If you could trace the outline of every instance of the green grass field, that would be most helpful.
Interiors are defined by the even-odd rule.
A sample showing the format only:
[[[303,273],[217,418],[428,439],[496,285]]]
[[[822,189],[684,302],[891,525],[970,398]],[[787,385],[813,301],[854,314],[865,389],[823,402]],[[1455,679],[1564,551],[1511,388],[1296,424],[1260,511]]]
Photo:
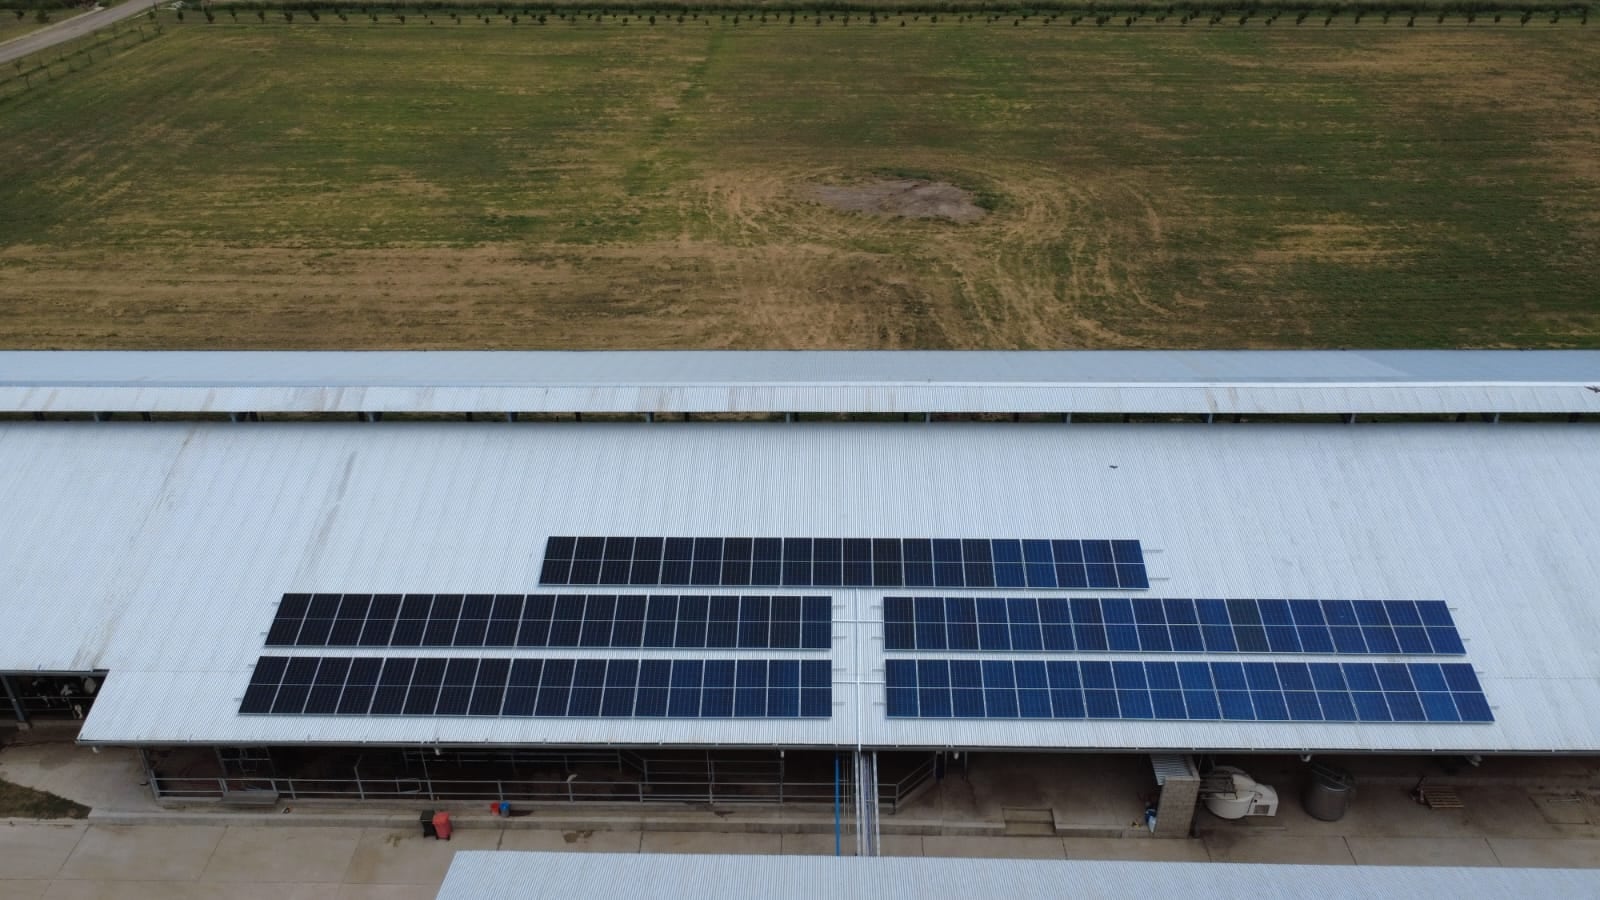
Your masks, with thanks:
[[[63,20],[71,15],[70,11],[50,10],[50,21],[42,23],[37,21],[31,11],[21,18],[15,16],[12,10],[0,9],[0,42],[8,41],[28,34]]]
[[[0,346],[18,347],[737,347],[870,348],[1600,346],[1600,48],[1588,26],[1386,25],[1106,28],[972,23],[608,25],[390,22],[205,24],[193,13],[157,38],[0,100]],[[814,203],[813,187],[907,175],[953,182],[993,208],[976,224],[869,217]]]

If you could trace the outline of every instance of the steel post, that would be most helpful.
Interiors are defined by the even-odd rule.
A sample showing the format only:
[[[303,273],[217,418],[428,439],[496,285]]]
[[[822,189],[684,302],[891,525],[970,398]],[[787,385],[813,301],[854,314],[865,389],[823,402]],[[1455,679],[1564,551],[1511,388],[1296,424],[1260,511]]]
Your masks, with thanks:
[[[842,821],[841,798],[841,760],[839,754],[835,752],[834,781],[834,808],[835,830],[835,856],[842,856]]]
[[[11,675],[0,676],[0,682],[9,701],[17,721],[24,724],[28,723],[28,718]]]

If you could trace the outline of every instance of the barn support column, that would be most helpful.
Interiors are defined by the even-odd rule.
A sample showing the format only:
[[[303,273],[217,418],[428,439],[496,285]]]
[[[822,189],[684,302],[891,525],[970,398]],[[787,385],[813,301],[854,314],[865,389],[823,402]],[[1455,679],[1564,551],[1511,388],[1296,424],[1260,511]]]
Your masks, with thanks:
[[[864,857],[880,855],[880,844],[877,765],[876,752],[857,750],[854,755],[856,802],[857,844],[856,855]]]
[[[141,746],[138,750],[140,763],[151,791],[153,799],[159,803],[162,797],[158,778],[152,765],[147,749]]]
[[[1161,788],[1153,833],[1156,837],[1183,838],[1189,835],[1199,797],[1200,779],[1191,758],[1179,755],[1156,755],[1151,758],[1157,781]]]
[[[0,676],[0,683],[3,687],[4,692],[18,723],[24,726],[28,725],[28,718],[11,675]]]

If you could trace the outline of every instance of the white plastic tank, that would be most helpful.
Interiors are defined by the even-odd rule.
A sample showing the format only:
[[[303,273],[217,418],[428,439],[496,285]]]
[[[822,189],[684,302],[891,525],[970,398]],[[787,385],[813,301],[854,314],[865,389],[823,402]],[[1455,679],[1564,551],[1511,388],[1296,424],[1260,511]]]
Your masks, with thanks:
[[[1213,792],[1205,800],[1206,807],[1212,814],[1224,819],[1235,819],[1256,815],[1273,816],[1277,813],[1278,797],[1276,790],[1270,786],[1258,783],[1241,769],[1228,766],[1219,766],[1212,770],[1212,776],[1228,776],[1233,789]]]

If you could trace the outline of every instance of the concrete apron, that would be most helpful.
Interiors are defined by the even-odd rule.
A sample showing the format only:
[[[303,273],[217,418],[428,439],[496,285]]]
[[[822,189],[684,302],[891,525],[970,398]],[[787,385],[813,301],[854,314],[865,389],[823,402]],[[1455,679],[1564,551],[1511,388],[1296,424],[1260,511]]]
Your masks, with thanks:
[[[91,811],[89,824],[121,825],[351,826],[401,829],[420,828],[419,815],[424,808],[450,812],[455,829],[749,833],[834,834],[835,824],[831,810],[819,813],[735,811],[730,812],[653,810],[646,814],[606,810],[578,811],[568,807],[546,808],[513,807],[513,817],[495,816],[448,800],[418,805],[405,811],[364,809],[281,803],[274,809],[250,810],[180,808],[157,811]],[[942,820],[902,816],[880,819],[880,832],[887,835],[1009,836],[1010,823],[1003,820]],[[1101,825],[1074,825],[1057,821],[1046,832],[1056,837],[1109,838],[1151,838],[1145,827],[1114,828]]]

